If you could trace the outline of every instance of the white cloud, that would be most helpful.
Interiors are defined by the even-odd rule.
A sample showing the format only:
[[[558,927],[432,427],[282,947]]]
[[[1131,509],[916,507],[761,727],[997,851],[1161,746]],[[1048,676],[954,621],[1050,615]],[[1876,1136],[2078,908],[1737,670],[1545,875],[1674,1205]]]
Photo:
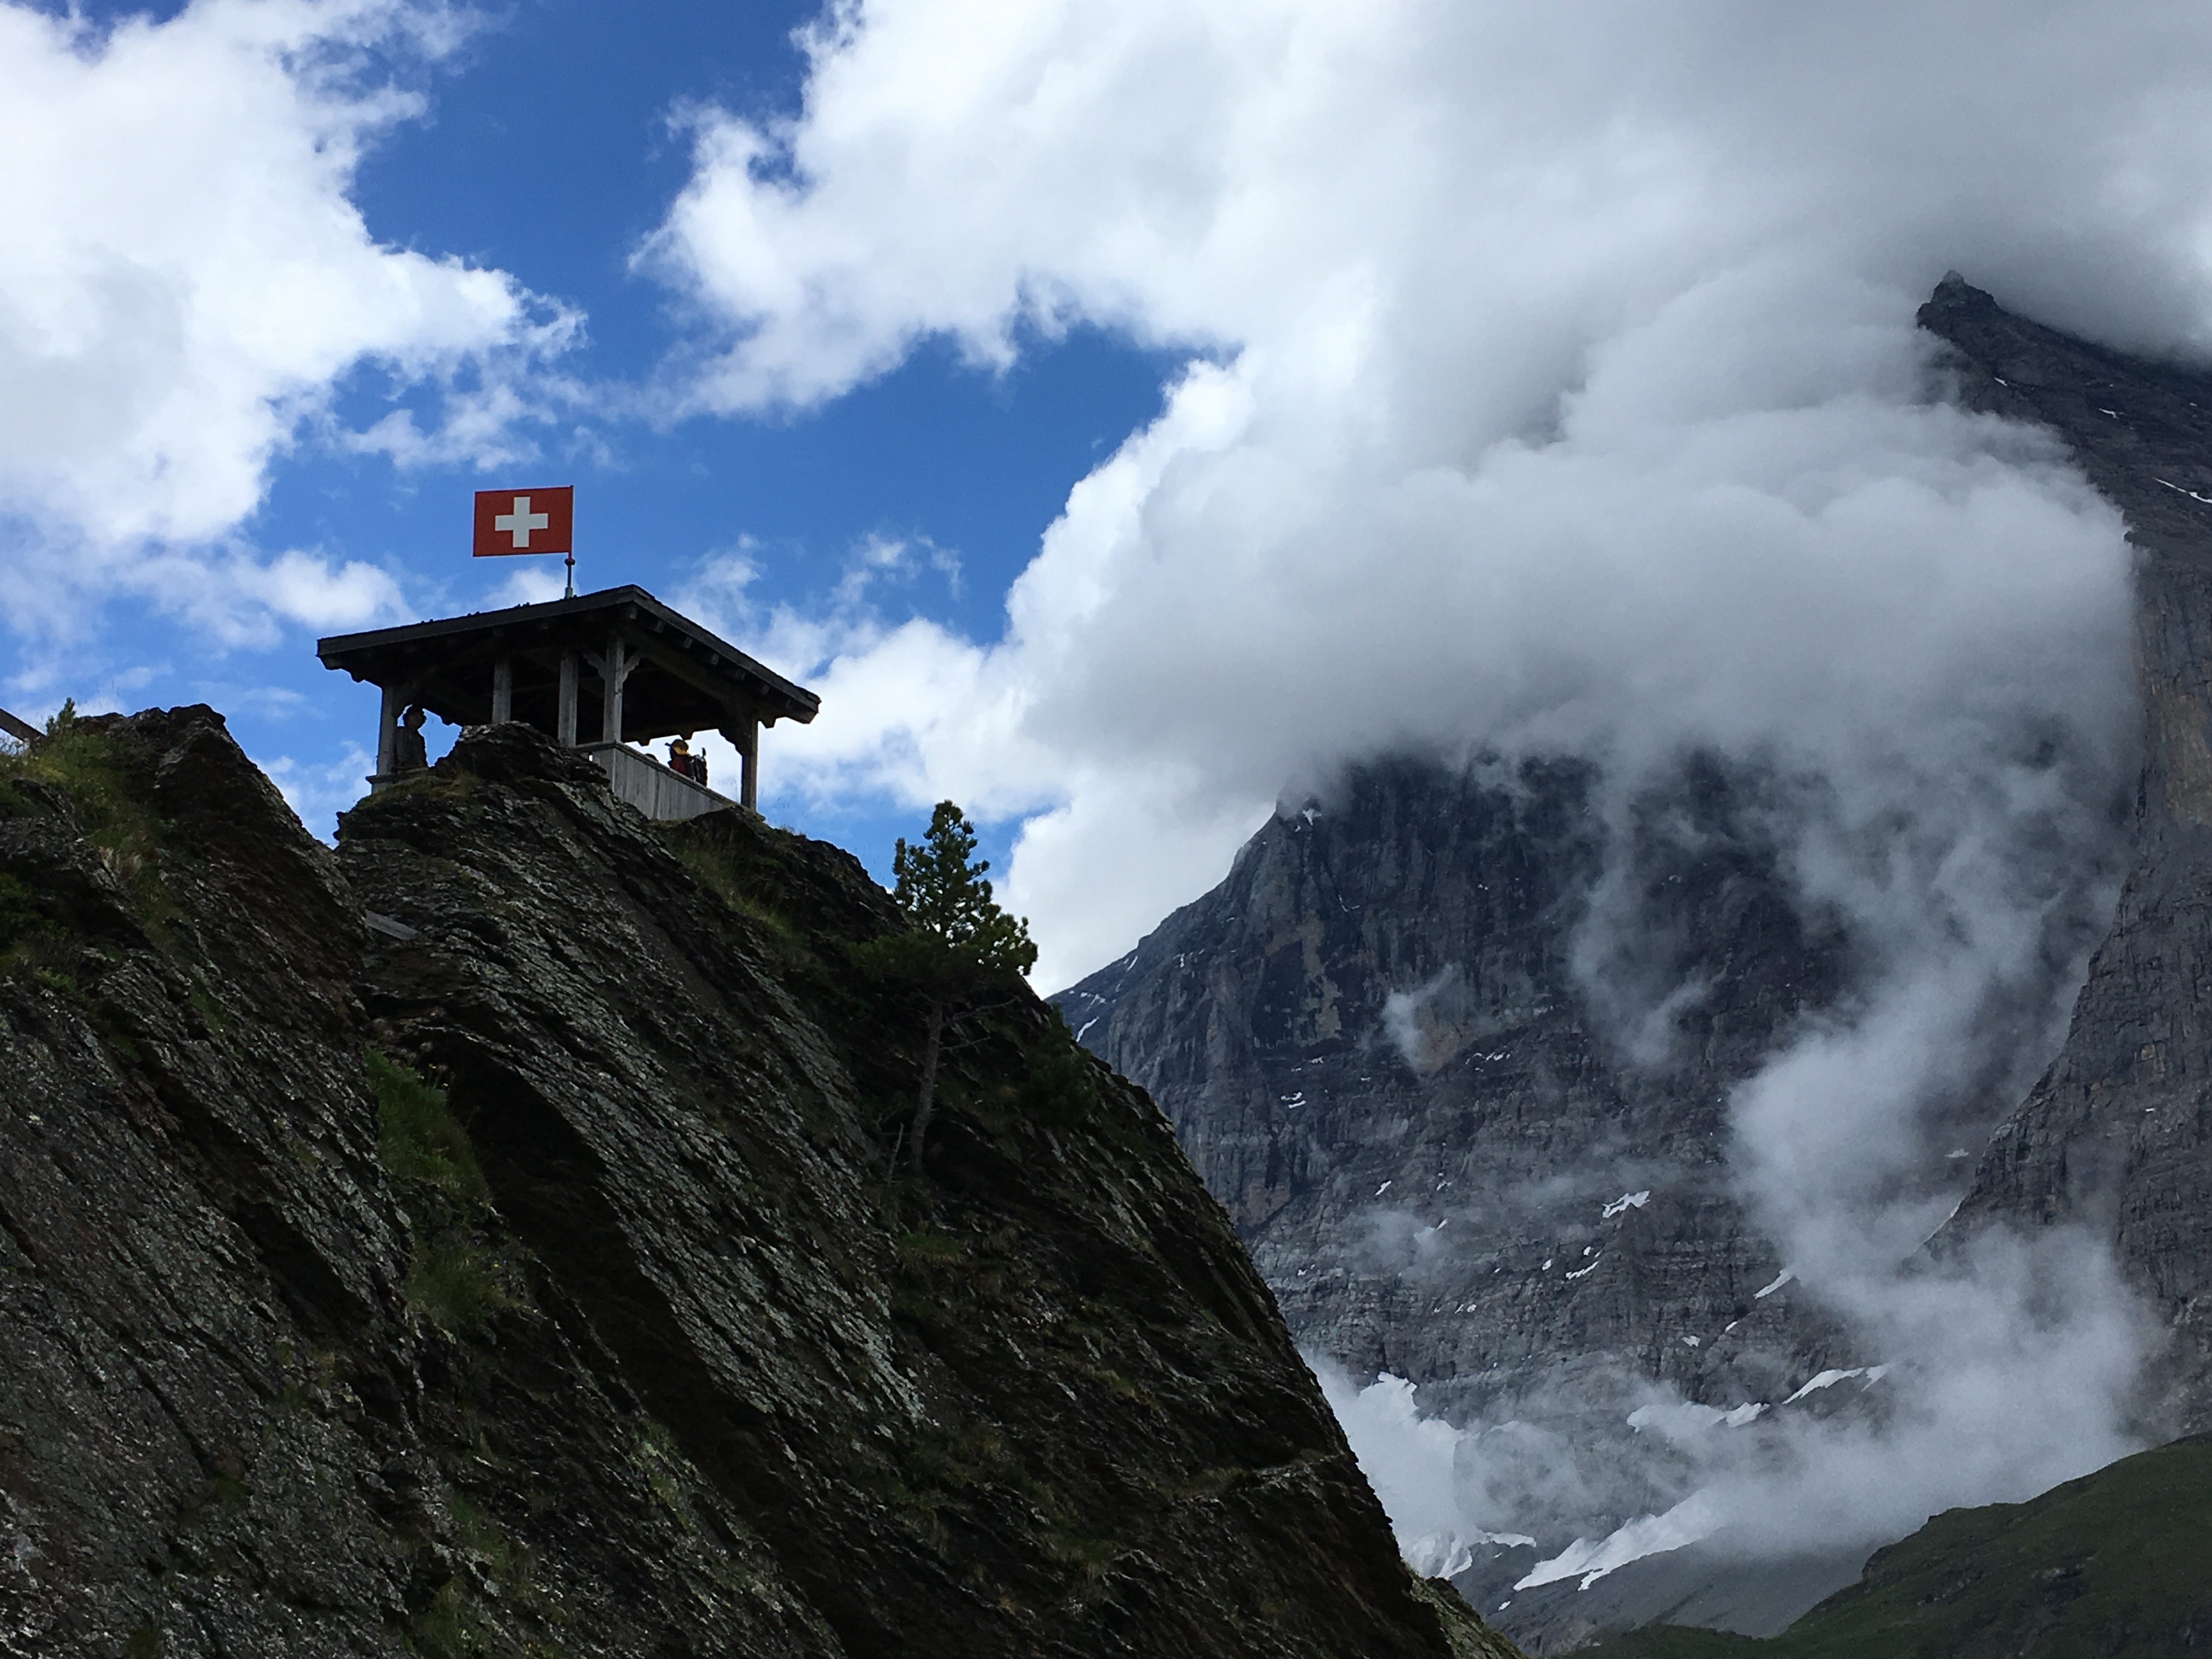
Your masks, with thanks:
[[[254,573],[270,608],[281,616],[318,629],[352,629],[400,611],[398,585],[389,573],[357,562],[349,562],[333,570],[327,561],[295,550],[286,551]]]
[[[327,838],[333,833],[337,815],[356,805],[363,797],[367,778],[375,770],[375,756],[356,743],[347,742],[335,760],[321,760],[304,763],[288,755],[258,761],[288,805],[317,834]]]
[[[1540,1421],[1563,1401],[1588,1410],[1591,1396],[1517,1402],[1525,1416],[1466,1427],[1421,1413],[1418,1390],[1388,1375],[1364,1386],[1322,1359],[1311,1363],[1408,1557],[1449,1555],[1524,1529],[1546,1558],[1522,1577],[1521,1586],[1607,1571],[1643,1556],[1704,1541],[1713,1554],[1740,1558],[1863,1548],[1907,1534],[1938,1511],[1959,1505],[2024,1500],[2136,1448],[2120,1427],[2136,1368],[2154,1338],[2103,1255],[2078,1236],[2058,1231],[2032,1242],[1985,1237],[1972,1259],[1881,1291],[1880,1316],[1897,1345],[1891,1364],[1849,1373],[1848,1392],[1881,1389],[1881,1409],[1829,1415],[1777,1402],[1747,1402],[1730,1412],[1687,1402],[1659,1384],[1642,1384],[1646,1402],[1626,1415],[1632,1437],[1606,1443],[1586,1416],[1568,1435]],[[1620,1516],[1621,1490],[1642,1485],[1666,1494],[1651,1511]],[[1578,1534],[1575,1522],[1610,1510],[1620,1524]]]
[[[0,5],[0,516],[18,569],[8,599],[15,621],[65,631],[96,596],[125,590],[183,611],[204,612],[222,547],[259,503],[270,460],[311,427],[347,446],[387,448],[399,457],[501,454],[516,409],[511,379],[567,338],[574,319],[535,300],[506,275],[377,243],[348,195],[363,146],[419,106],[373,74],[376,53],[435,57],[460,27],[451,11],[405,0],[198,0],[167,22],[131,17],[105,30],[10,0]],[[445,422],[426,435],[404,415],[357,438],[329,429],[333,386],[362,365],[448,393]],[[310,576],[296,554],[271,566],[270,611],[308,622],[372,615],[380,578],[362,566]],[[252,633],[256,596],[243,593],[233,624]]]
[[[1992,0],[1826,9],[1723,1],[1470,8],[1425,0],[1351,9],[1302,0],[1018,5],[981,0],[874,0],[838,7],[812,36],[805,113],[778,127],[698,112],[695,176],[643,256],[725,331],[692,396],[725,410],[818,401],[892,365],[922,336],[949,334],[979,363],[1007,362],[1024,328],[1085,319],[1201,350],[1158,421],[1079,486],[1012,598],[1006,638],[975,646],[905,629],[848,642],[832,678],[866,705],[821,731],[823,787],[942,788],[1008,811],[1050,805],[1057,836],[1182,842],[1166,861],[1200,884],[1289,778],[1390,740],[1712,741],[1861,750],[1939,708],[1953,722],[2056,670],[2103,736],[2124,692],[2107,653],[2125,624],[2117,524],[2030,443],[1918,403],[1924,361],[1911,310],[1953,263],[2057,320],[2130,342],[2212,342],[2212,144],[2196,142],[2212,24],[2162,8],[2048,7],[2025,21]],[[1051,979],[1110,957],[1176,893],[1047,876],[1024,841],[1007,885],[1038,921]],[[1133,824],[1164,776],[1202,775],[1207,805]]]
[[[1044,985],[1099,965],[1212,878],[1277,797],[1384,748],[1580,753],[1607,763],[1610,813],[1687,747],[1711,750],[1777,780],[1776,835],[1802,895],[1848,917],[1868,980],[1832,1026],[1798,1032],[1735,1100],[1736,1174],[1798,1276],[1899,1360],[1904,1402],[1884,1432],[1759,1425],[1683,1470],[1674,1498],[1749,1528],[1832,1491],[1825,1537],[1899,1529],[1941,1504],[2021,1494],[2112,1455],[2142,1337],[2100,1248],[2072,1236],[1919,1281],[1893,1266],[1943,1214],[1946,1148],[2049,1050],[2075,964],[2109,898],[2135,726],[2123,527],[2044,439],[1942,405],[1913,309],[1951,265],[2048,321],[2127,345],[2204,355],[2212,338],[2212,14],[2160,3],[1767,0],[1387,0],[1356,9],[1317,0],[848,0],[814,33],[804,112],[781,126],[696,113],[696,172],[641,260],[696,302],[712,336],[690,382],[693,407],[738,411],[818,404],[944,336],[985,368],[1079,320],[1188,353],[1160,416],[1079,484],[1011,594],[998,641],[848,611],[751,620],[812,664],[824,715],[779,747],[779,766],[812,791],[953,799],[1024,823],[1004,890],[1036,928]],[[1483,1428],[1471,1525],[1577,1511],[1558,1468],[1503,1423]],[[1601,979],[1619,953],[1601,908],[1583,955]],[[1395,1396],[1378,1410],[1430,1457],[1439,1445]],[[1413,1480],[1409,1524],[1436,1535],[1433,1496]]]

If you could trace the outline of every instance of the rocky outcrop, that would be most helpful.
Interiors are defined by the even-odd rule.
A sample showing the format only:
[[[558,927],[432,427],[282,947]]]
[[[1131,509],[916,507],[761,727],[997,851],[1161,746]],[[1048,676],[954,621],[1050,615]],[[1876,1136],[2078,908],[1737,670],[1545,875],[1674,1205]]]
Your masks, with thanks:
[[[1148,1101],[1077,1054],[1048,1011],[1021,992],[970,1024],[945,1083],[928,1182],[890,1180],[883,1157],[908,1107],[921,1020],[844,954],[897,920],[851,859],[731,812],[664,835],[611,799],[596,770],[519,726],[471,732],[432,774],[348,814],[336,855],[311,840],[205,708],[70,726],[3,769],[0,814],[0,1654],[1443,1655],[1508,1651],[1448,1595],[1416,1585],[1268,1295]]]
[[[2122,1262],[2162,1315],[2173,1337],[2159,1376],[2162,1425],[2174,1432],[2212,1428],[2212,375],[2130,357],[2064,336],[2004,312],[1992,297],[1952,276],[1919,313],[1921,325],[1947,343],[1955,394],[1965,405],[2055,430],[2097,489],[2124,514],[2136,556],[2136,641],[2147,743],[2134,813],[2132,860],[2109,934],[2094,957],[2063,1048],[2024,1104],[1993,1138],[1951,1228],[1953,1237],[1990,1223],[2084,1224],[2114,1241]]]

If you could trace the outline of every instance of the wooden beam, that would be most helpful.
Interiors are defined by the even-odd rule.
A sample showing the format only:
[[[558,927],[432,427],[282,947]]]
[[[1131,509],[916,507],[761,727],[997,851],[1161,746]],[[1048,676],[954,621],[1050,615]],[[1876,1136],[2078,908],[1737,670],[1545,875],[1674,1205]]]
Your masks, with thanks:
[[[556,741],[564,746],[574,746],[577,741],[578,703],[580,665],[576,652],[562,651],[560,660],[558,697],[556,716]]]
[[[740,804],[749,811],[757,811],[758,762],[758,739],[759,726],[757,720],[749,718],[737,720],[722,728],[722,734],[738,751],[740,762]]]
[[[381,687],[380,721],[376,754],[375,772],[380,778],[390,778],[396,772],[396,742],[399,719],[405,705],[402,688],[396,680]]]
[[[619,744],[623,739],[623,689],[630,666],[625,642],[618,633],[609,642],[600,669],[603,684],[603,699],[601,742]]]

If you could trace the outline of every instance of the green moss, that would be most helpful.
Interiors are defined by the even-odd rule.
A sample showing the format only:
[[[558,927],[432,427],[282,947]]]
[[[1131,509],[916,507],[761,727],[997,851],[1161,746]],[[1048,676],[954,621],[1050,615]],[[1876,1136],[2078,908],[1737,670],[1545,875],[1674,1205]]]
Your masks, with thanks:
[[[489,1510],[462,1492],[447,1492],[447,1508],[453,1519],[452,1543],[470,1562],[471,1572],[447,1580],[409,1629],[410,1647],[426,1659],[558,1659],[564,1650],[544,1632],[547,1623],[559,1623],[560,1609],[548,1599],[535,1580],[540,1552],[513,1538]],[[479,1600],[479,1589],[485,1585],[490,1593]]]
[[[78,988],[73,972],[78,951],[62,929],[44,918],[28,886],[15,876],[0,872],[0,975],[40,985],[65,994],[75,994]]]
[[[365,1054],[366,1070],[379,1107],[379,1153],[412,1223],[412,1249],[404,1290],[411,1309],[451,1335],[467,1336],[481,1331],[497,1312],[520,1300],[514,1266],[483,1236],[492,1198],[465,1127],[451,1109],[446,1092],[374,1048]]]
[[[1112,1368],[1079,1364],[1077,1368],[1119,1399],[1141,1407],[1158,1416],[1165,1416],[1165,1408],[1153,1393]]]
[[[531,1593],[537,1552],[512,1540],[487,1511],[464,1495],[456,1492],[450,1497],[449,1508],[453,1517],[455,1542],[480,1562],[495,1584],[511,1599],[526,1599]]]
[[[933,1230],[901,1232],[894,1241],[902,1265],[919,1267],[963,1260],[968,1253],[967,1242],[958,1236]]]
[[[187,994],[191,1006],[212,1031],[227,1034],[232,1030],[234,1023],[228,1011],[210,991],[198,974],[192,975]]]
[[[122,1651],[124,1659],[158,1659],[163,1650],[163,1642],[159,1630],[150,1623],[144,1623],[134,1629],[125,1642]]]
[[[410,1647],[425,1659],[500,1659],[521,1652],[479,1608],[461,1580],[454,1577],[442,1585],[409,1629]]]
[[[664,1507],[677,1514],[689,1530],[690,1522],[684,1500],[684,1487],[678,1473],[684,1468],[684,1458],[672,1431],[656,1419],[642,1417],[638,1423],[633,1457],[654,1497]]]
[[[482,1330],[499,1310],[516,1304],[507,1264],[498,1254],[476,1244],[456,1244],[435,1234],[418,1234],[403,1288],[410,1306],[451,1335],[469,1335]]]
[[[0,945],[5,945],[47,927],[27,887],[19,878],[0,872]]]
[[[365,1055],[366,1072],[379,1107],[379,1153],[386,1169],[395,1181],[429,1188],[453,1204],[470,1208],[489,1208],[491,1197],[465,1130],[450,1109],[446,1091],[429,1084],[412,1070],[371,1048]]]
[[[1126,1547],[1114,1540],[1056,1529],[1048,1529],[1042,1537],[1047,1553],[1071,1572],[1073,1581],[1073,1598],[1079,1606],[1091,1602],[1103,1590],[1107,1570],[1126,1550]]]
[[[894,1241],[902,1268],[902,1283],[893,1288],[893,1310],[927,1329],[956,1329],[981,1308],[1002,1312],[1015,1308],[1036,1288],[1034,1267],[1023,1249],[1019,1224],[1007,1223],[985,1232],[958,1232],[933,1228],[897,1233]]]
[[[124,889],[141,921],[155,933],[183,914],[161,880],[158,860],[167,825],[134,787],[131,759],[124,746],[106,732],[86,727],[70,702],[48,725],[46,736],[37,744],[0,757],[0,789],[7,790],[10,811],[20,813],[30,807],[26,793],[8,787],[16,781],[34,781],[58,789],[69,797],[87,839],[97,848],[106,868]]]
[[[948,1502],[964,1508],[966,1500],[994,1490],[1018,1494],[1048,1515],[1058,1516],[1061,1506],[1049,1488],[1031,1477],[995,1426],[972,1421],[927,1425],[908,1438],[898,1449],[899,1473],[903,1487],[927,1507],[941,1507]]]

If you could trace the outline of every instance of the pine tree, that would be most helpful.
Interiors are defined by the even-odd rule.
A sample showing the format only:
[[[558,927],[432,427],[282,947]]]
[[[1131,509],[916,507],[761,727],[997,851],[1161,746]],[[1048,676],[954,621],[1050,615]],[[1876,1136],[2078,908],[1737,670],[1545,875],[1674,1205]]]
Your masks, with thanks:
[[[870,950],[875,965],[921,990],[927,1000],[925,1052],[909,1156],[912,1170],[921,1174],[945,1032],[960,1004],[1010,970],[1027,975],[1037,957],[1024,919],[1010,915],[994,902],[986,860],[974,860],[976,833],[957,804],[948,800],[936,805],[925,838],[915,845],[899,839],[894,853],[895,902],[911,923],[910,932],[878,941]]]

